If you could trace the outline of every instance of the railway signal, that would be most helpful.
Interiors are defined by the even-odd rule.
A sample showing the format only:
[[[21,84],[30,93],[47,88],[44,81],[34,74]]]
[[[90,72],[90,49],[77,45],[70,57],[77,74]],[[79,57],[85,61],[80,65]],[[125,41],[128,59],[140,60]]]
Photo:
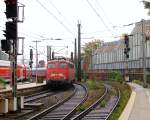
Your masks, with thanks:
[[[4,30],[4,34],[3,34],[6,38],[6,40],[16,40],[17,38],[16,33],[17,35],[17,23],[12,21],[8,21],[10,22],[6,22],[6,30]]]
[[[17,1],[15,0],[6,0],[4,1],[6,5],[6,13],[5,11],[6,17],[7,19],[12,18],[18,17],[17,16]]]
[[[32,68],[33,60],[33,51],[34,50],[30,49],[30,61],[29,62],[30,68]]]
[[[9,53],[11,49],[11,41],[9,40],[1,40],[1,47],[2,51],[6,51],[4,52]]]
[[[71,52],[71,61],[73,61],[73,52]]]
[[[7,23],[6,21],[6,30],[4,30],[4,36],[6,37],[6,41],[2,41],[3,46],[10,46],[8,49],[11,48],[10,44],[11,42],[12,44],[12,48],[11,53],[9,58],[10,58],[12,70],[11,71],[11,79],[12,83],[11,81],[12,87],[12,95],[14,98],[14,100],[16,96],[17,98],[17,92],[16,94],[17,88],[17,83],[16,85],[17,77],[17,60],[18,50],[17,52],[18,48],[18,35],[17,30],[18,14],[18,9],[17,4],[18,0],[4,0],[4,1],[6,5],[6,10],[5,15],[6,13],[6,18],[9,19]],[[5,50],[8,51],[7,49]]]
[[[52,60],[54,60],[54,52],[52,52]]]
[[[130,52],[129,43],[129,39],[128,35],[125,35],[124,37],[124,41],[125,45],[124,52],[126,58],[129,58],[129,50]]]
[[[33,51],[34,50],[30,49],[30,60],[33,60]]]

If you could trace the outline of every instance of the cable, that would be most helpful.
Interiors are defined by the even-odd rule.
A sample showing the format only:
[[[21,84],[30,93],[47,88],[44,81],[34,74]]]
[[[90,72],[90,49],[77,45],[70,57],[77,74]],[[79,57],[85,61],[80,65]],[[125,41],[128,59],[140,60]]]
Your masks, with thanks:
[[[26,34],[24,35],[28,36],[32,38],[39,39],[42,37],[43,38],[47,38],[42,35],[40,35],[36,33],[30,32],[31,33],[37,36],[39,37],[37,37],[33,36],[26,33],[20,32],[17,33]],[[5,23],[5,20],[0,18],[0,20],[4,21]],[[5,27],[1,26],[0,27],[4,29],[5,29]],[[14,29],[13,27],[12,29]]]
[[[73,35],[74,35],[69,28],[65,25],[64,25],[62,21],[60,20],[51,12],[38,0],[36,0],[41,6],[42,8],[43,6],[43,10],[44,9],[56,20],[64,27],[67,31]]]
[[[55,8],[59,15],[62,16],[65,21],[71,26],[72,26],[68,20],[61,12],[54,4],[51,0],[47,0],[51,5],[51,6]],[[74,29],[75,31],[75,28]]]
[[[86,0],[89,5],[98,17],[106,28],[109,32],[113,35],[111,30],[109,28],[105,23],[101,16],[99,14],[89,1],[90,0]]]
[[[103,32],[109,31],[105,29],[106,30],[97,31],[85,32],[81,33],[84,34],[91,34]]]
[[[112,26],[114,26],[110,20],[109,18],[108,20],[108,17],[104,10],[100,4],[98,0],[95,0],[96,4],[101,10],[108,21],[111,25]]]

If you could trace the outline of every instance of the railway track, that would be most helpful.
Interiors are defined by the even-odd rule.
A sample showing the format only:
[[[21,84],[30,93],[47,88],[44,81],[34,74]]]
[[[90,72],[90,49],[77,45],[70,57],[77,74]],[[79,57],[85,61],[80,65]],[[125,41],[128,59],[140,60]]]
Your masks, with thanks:
[[[110,98],[106,104],[105,107],[101,107],[100,104],[101,103],[104,98],[105,100],[106,94],[108,94],[107,86],[104,94],[104,95],[92,105],[87,109],[78,115],[71,119],[72,120],[82,120],[80,119],[85,120],[107,120],[112,113],[116,107],[120,99],[120,92],[118,88],[117,92],[117,95],[110,96]]]
[[[51,92],[50,90],[46,90],[35,94],[30,95],[25,97],[24,103],[31,102],[35,101],[42,98],[53,95],[58,93],[59,92],[55,93],[57,92]]]
[[[58,104],[53,107],[51,107],[44,111],[36,115],[29,119],[27,120],[38,120],[36,119],[40,120],[38,119],[45,120],[43,119],[52,120],[58,119],[56,120],[65,119],[63,120],[67,119],[66,120],[70,118],[78,106],[84,102],[86,100],[87,96],[87,91],[85,87],[86,86],[81,85],[83,86],[76,84],[75,85],[76,91],[73,96],[63,102],[58,103]]]

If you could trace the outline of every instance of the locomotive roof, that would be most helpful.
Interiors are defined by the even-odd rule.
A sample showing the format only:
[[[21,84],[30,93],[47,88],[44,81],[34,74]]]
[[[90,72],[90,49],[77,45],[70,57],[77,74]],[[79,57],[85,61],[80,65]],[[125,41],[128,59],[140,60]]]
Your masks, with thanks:
[[[0,66],[10,66],[10,61],[2,60],[0,60]],[[25,64],[18,63],[17,66],[22,67],[26,66],[25,65]]]
[[[0,60],[0,66],[10,66],[10,61]]]
[[[71,61],[62,59],[58,60],[54,59],[56,60],[51,60],[46,63],[57,62],[61,62],[72,63]]]

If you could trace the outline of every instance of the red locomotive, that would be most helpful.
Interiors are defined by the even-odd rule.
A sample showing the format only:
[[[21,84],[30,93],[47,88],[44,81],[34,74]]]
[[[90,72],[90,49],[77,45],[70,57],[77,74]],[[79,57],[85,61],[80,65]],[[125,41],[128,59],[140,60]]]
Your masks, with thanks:
[[[74,65],[71,61],[63,59],[58,59],[56,60],[51,60],[47,62],[47,73],[46,71],[47,77],[46,75],[47,79],[46,78],[47,85],[55,85],[55,86],[63,84],[72,84],[72,83],[75,79],[75,70]]]
[[[4,78],[4,80],[5,78],[7,82],[10,82],[11,70],[10,65],[10,61],[8,61],[0,60],[0,77]],[[18,64],[17,67],[17,78],[18,82],[20,80],[25,80],[29,79],[31,75],[31,71],[29,67],[23,64]]]

